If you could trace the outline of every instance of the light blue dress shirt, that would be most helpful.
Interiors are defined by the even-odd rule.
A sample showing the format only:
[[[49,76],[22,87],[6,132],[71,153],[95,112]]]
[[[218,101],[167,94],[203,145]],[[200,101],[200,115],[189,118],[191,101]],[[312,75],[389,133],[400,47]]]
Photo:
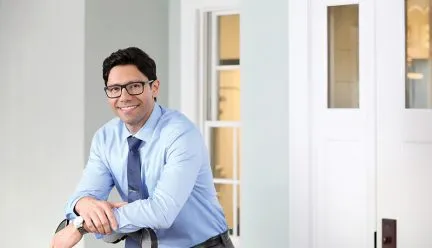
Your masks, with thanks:
[[[149,194],[149,199],[135,201],[113,211],[119,224],[117,233],[130,233],[145,227],[154,229],[159,241],[159,248],[185,248],[198,244],[214,236],[227,231],[227,223],[221,206],[217,198],[207,150],[199,130],[182,114],[173,110],[166,109],[155,103],[152,113],[147,122],[134,136],[144,141],[140,148],[142,168],[141,178],[145,178]],[[90,196],[100,200],[106,200],[115,185],[123,201],[127,201],[128,190],[127,173],[127,164],[128,148],[127,137],[131,135],[120,118],[115,118],[100,128],[93,138],[89,158],[82,177],[74,193],[67,203],[66,210],[66,218],[71,219],[76,217],[73,210],[77,201],[83,197]]]

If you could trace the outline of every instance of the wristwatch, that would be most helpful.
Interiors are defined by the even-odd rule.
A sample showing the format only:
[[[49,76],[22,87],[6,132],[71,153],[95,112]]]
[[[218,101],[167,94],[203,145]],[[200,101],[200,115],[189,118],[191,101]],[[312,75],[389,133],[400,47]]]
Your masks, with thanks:
[[[84,219],[80,216],[79,216],[73,220],[73,224],[82,235],[86,234],[87,232],[84,227]]]

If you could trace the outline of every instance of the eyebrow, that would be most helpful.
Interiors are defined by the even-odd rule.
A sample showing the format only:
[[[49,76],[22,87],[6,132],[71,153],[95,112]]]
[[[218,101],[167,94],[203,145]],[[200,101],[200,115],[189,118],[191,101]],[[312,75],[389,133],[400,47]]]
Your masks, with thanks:
[[[108,84],[107,82],[107,87],[118,86],[126,85],[132,83],[138,83],[145,82],[147,81],[139,80],[132,80],[134,81],[129,81],[125,83],[121,84],[123,83],[117,83],[109,85]]]

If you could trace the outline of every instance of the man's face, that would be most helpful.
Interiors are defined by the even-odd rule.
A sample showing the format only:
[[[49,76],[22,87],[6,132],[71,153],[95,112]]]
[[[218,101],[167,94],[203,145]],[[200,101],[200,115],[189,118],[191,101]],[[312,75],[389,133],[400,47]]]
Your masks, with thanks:
[[[144,86],[142,94],[136,95],[130,95],[125,88],[122,89],[121,96],[117,98],[108,98],[108,101],[114,112],[127,126],[131,132],[137,132],[142,127],[149,117],[152,111],[154,104],[154,97],[158,96],[159,83],[157,80],[152,83],[152,87],[147,83]],[[115,85],[124,85],[131,82],[148,82],[148,78],[139,71],[135,65],[120,65],[112,68],[109,74],[107,82],[108,87]]]

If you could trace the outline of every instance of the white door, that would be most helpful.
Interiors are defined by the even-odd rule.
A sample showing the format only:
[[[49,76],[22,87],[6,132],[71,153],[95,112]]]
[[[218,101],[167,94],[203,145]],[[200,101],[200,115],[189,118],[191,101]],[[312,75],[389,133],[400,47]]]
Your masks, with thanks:
[[[312,248],[371,248],[374,244],[374,232],[376,228],[375,179],[375,113],[375,99],[373,54],[374,37],[373,14],[374,0],[349,1],[323,0],[311,0],[311,35],[310,39],[311,65],[311,121],[312,161],[311,174],[312,193],[311,197],[312,217]]]
[[[432,220],[432,143],[431,59],[430,25],[431,21],[431,0],[378,0],[376,4],[376,19],[377,27],[376,32],[377,90],[378,94],[377,109],[378,126],[377,135],[378,160],[377,179],[378,240],[382,241],[381,230],[381,218],[397,219],[397,248],[419,248],[432,247],[431,231],[430,224]]]

